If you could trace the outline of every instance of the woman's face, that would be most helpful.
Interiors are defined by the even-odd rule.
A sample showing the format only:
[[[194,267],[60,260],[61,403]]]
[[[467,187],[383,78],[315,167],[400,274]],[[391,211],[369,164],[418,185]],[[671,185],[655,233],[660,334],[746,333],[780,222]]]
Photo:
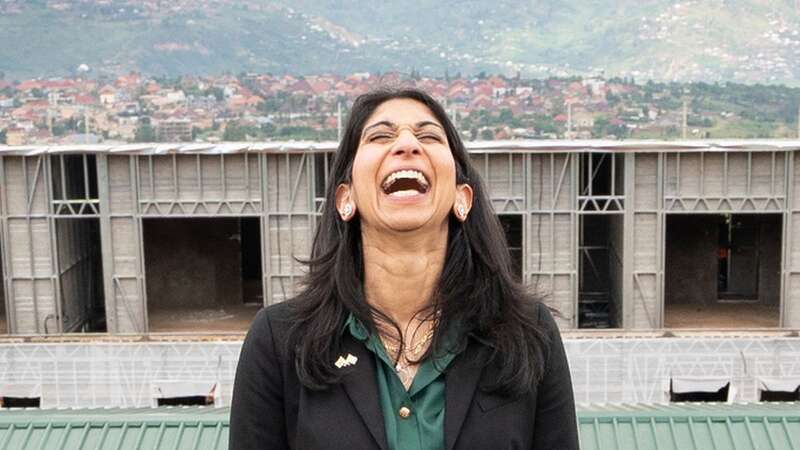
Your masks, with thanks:
[[[457,186],[455,164],[443,126],[425,105],[410,99],[394,99],[385,102],[378,107],[365,123],[353,164],[351,185],[341,185],[337,191],[337,208],[343,212],[345,203],[351,203],[360,216],[362,225],[379,230],[403,232],[425,229],[440,230],[457,201],[468,209],[471,204],[471,189],[466,185]]]

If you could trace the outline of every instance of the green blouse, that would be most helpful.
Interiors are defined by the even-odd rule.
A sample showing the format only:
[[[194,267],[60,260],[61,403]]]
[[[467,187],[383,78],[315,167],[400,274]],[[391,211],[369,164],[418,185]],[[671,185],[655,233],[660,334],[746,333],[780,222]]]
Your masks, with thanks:
[[[455,356],[452,352],[424,360],[419,366],[408,392],[395,372],[394,365],[385,350],[382,342],[376,333],[372,333],[354,316],[350,314],[345,325],[352,336],[363,343],[374,354],[376,361],[376,379],[384,421],[388,447],[391,450],[439,450],[444,448],[445,380],[443,372]]]

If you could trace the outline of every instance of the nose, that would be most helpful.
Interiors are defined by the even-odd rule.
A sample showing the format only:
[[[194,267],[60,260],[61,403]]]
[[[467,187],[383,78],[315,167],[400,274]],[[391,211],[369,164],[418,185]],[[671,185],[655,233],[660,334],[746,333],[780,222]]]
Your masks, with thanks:
[[[400,156],[408,156],[421,154],[421,149],[420,142],[412,131],[408,129],[401,129],[396,140],[395,141],[391,151],[393,155]]]

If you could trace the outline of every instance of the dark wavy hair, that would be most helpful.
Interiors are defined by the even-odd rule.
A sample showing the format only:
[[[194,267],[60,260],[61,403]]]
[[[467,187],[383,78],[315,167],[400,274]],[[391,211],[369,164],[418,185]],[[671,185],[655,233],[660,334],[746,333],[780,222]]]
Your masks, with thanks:
[[[376,318],[389,324],[401,334],[398,325],[366,302],[363,289],[364,273],[360,222],[357,216],[348,222],[341,220],[335,206],[335,192],[338,185],[350,182],[353,162],[365,123],[380,104],[393,99],[410,99],[427,106],[444,128],[456,166],[456,183],[468,183],[473,189],[473,204],[467,219],[463,224],[450,215],[446,259],[433,297],[431,311],[436,311],[437,326],[430,346],[423,358],[443,352],[443,332],[449,329],[459,330],[456,350],[463,351],[470,336],[488,347],[489,353],[482,363],[496,365],[499,375],[487,390],[510,394],[518,394],[531,390],[542,377],[546,336],[536,325],[533,303],[539,301],[515,278],[503,230],[493,210],[481,179],[472,165],[460,136],[441,105],[424,91],[407,88],[382,88],[359,96],[354,103],[332,165],[326,189],[326,201],[316,232],[306,275],[299,294],[290,300],[291,320],[287,345],[295,350],[296,371],[301,383],[311,389],[323,389],[341,379],[331,363],[339,352],[342,330],[349,312],[372,330],[376,330]]]

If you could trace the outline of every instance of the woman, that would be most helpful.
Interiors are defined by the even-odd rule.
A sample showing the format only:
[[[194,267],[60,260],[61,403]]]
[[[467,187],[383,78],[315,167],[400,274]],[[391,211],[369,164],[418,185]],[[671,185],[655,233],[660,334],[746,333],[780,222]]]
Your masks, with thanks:
[[[230,449],[502,449],[511,448],[568,449],[578,448],[573,396],[567,362],[557,327],[549,311],[514,279],[504,237],[480,180],[455,129],[441,106],[426,93],[415,90],[377,90],[356,99],[332,167],[325,206],[313,245],[309,271],[302,291],[295,299],[260,310],[245,340],[237,369],[231,410]]]

